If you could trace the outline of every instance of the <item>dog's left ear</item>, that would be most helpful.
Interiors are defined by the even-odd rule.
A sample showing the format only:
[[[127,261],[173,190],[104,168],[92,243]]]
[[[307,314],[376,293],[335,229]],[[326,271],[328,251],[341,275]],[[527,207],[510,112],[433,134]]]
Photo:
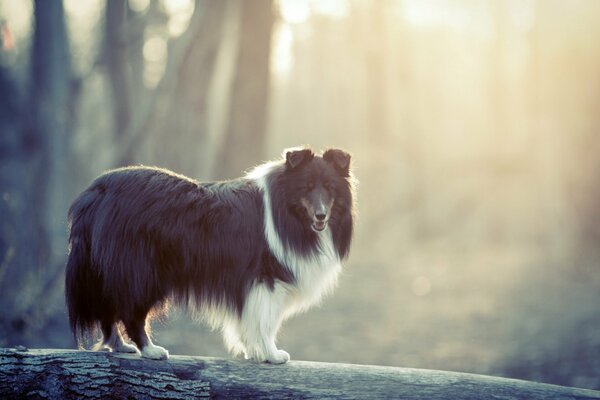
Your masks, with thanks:
[[[332,163],[338,172],[340,172],[342,176],[347,177],[350,175],[350,165],[351,155],[342,150],[336,149],[327,149],[323,155],[323,159],[327,161]]]

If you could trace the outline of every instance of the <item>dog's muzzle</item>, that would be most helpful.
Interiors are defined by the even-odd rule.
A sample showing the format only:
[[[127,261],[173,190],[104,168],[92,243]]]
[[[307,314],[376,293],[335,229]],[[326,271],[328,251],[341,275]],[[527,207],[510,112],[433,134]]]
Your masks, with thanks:
[[[316,213],[314,218],[313,220],[312,227],[314,231],[320,232],[324,230],[327,226],[328,221],[327,217],[327,213]]]

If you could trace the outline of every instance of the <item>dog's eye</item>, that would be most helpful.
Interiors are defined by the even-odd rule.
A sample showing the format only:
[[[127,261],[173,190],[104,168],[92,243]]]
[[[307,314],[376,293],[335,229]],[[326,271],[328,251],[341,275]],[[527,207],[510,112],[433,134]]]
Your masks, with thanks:
[[[327,189],[328,190],[332,188],[332,186],[331,182],[327,181],[324,184],[325,189]]]

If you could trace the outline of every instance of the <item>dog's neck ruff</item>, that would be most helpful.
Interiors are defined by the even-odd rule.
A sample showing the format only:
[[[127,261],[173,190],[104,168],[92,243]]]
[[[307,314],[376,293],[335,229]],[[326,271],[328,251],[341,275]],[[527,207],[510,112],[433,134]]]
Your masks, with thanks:
[[[264,206],[264,231],[267,243],[272,253],[280,263],[290,269],[300,284],[313,280],[308,275],[318,274],[332,282],[325,284],[324,290],[332,288],[336,277],[341,268],[341,262],[334,245],[330,226],[321,232],[317,232],[318,240],[315,252],[310,255],[300,255],[287,243],[283,243],[275,225],[269,189],[268,178],[275,168],[280,166],[281,162],[271,162],[257,167],[248,174],[247,178],[255,181],[262,193]],[[331,279],[327,279],[331,273]]]

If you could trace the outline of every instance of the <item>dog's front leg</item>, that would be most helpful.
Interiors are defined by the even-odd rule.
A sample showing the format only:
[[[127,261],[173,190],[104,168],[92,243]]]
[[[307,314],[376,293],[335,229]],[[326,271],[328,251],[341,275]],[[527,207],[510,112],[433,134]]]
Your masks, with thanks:
[[[281,364],[289,361],[290,357],[288,353],[283,350],[277,349],[275,342],[277,332],[280,326],[287,296],[287,291],[283,287],[276,285],[272,288],[263,283],[257,283],[251,288],[245,304],[240,323],[240,336],[246,350],[246,357],[262,362],[267,362],[275,364]]]

